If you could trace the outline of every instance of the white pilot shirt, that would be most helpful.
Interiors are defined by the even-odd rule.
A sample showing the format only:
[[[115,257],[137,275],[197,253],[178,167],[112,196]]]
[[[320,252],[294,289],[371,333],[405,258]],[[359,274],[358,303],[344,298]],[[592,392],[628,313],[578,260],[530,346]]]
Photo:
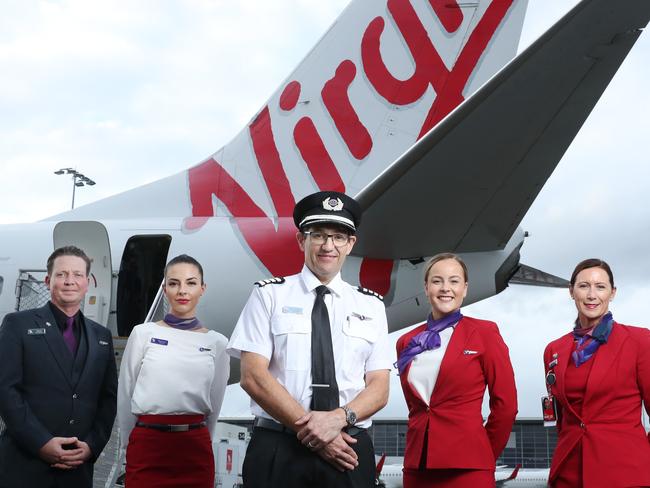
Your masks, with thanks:
[[[227,348],[229,355],[239,358],[242,351],[257,353],[269,359],[269,372],[302,406],[306,411],[310,411],[311,395],[311,315],[316,295],[314,290],[323,283],[304,265],[301,273],[287,277],[283,280],[269,280],[262,282],[254,289],[240,316]],[[324,298],[329,314],[340,405],[345,405],[356,397],[365,387],[364,376],[366,372],[392,368],[392,351],[388,344],[386,315],[384,304],[378,297],[366,294],[342,280],[339,273],[327,286],[330,291]],[[255,401],[251,398],[251,410],[254,415],[271,418]],[[357,422],[357,426],[367,428],[371,423],[370,419]]]
[[[408,373],[408,381],[426,404],[430,404],[431,397],[436,384],[442,362],[447,348],[455,329],[455,325],[447,328],[440,332],[441,344],[439,348],[425,351],[415,356],[412,361]]]
[[[117,410],[121,441],[121,447],[125,449],[138,415],[145,414],[206,414],[209,431],[214,443],[216,434],[216,426],[229,374],[229,357],[225,352],[227,338],[213,330],[203,333],[176,329],[149,322],[135,326],[131,333],[121,362],[118,389]]]

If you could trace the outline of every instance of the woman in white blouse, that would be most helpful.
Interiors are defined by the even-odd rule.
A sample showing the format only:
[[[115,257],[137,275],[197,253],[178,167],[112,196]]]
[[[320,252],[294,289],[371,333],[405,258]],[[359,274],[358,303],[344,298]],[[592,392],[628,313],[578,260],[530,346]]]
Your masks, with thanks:
[[[193,257],[181,255],[172,259],[165,268],[164,292],[171,310],[162,321],[140,324],[134,328],[129,338],[121,364],[118,391],[118,417],[122,446],[126,451],[126,484],[127,488],[156,487],[212,488],[214,484],[214,462],[212,446],[216,434],[215,430],[229,374],[229,359],[225,352],[227,340],[223,335],[203,327],[195,315],[197,305],[206,288],[201,265]]]

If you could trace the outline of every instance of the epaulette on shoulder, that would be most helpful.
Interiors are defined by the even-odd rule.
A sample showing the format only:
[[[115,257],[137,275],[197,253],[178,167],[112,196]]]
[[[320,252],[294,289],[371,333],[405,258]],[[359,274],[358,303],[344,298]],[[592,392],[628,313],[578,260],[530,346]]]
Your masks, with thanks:
[[[361,286],[357,286],[357,291],[363,294],[376,297],[378,299],[383,302],[384,298],[383,296],[374,291]]]
[[[266,279],[255,282],[255,285],[259,287],[263,287],[270,284],[282,284],[286,281],[284,277],[275,277],[267,279]]]

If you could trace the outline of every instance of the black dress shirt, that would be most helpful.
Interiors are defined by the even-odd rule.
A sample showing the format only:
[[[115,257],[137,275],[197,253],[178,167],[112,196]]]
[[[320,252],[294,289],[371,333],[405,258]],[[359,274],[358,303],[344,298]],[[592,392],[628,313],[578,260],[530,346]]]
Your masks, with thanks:
[[[58,327],[62,335],[66,327],[66,321],[68,317],[66,314],[50,301],[49,300],[48,304],[56,321]],[[80,312],[78,311],[74,317],[73,331],[78,345],[81,341],[82,337],[82,332],[81,321],[83,320]]]

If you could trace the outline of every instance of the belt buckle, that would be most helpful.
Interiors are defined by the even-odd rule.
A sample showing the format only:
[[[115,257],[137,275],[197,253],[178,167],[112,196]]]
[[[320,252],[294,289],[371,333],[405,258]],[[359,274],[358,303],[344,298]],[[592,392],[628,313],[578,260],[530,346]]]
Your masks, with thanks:
[[[170,424],[169,427],[171,432],[185,432],[189,431],[189,425],[187,424]]]

